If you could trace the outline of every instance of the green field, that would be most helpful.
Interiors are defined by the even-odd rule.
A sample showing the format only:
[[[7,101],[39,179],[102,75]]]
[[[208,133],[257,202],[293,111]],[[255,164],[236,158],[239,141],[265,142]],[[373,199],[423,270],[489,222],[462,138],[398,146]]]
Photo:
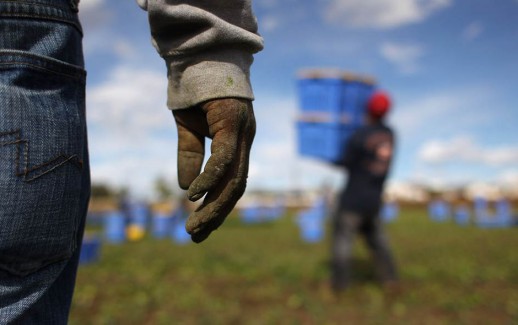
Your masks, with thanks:
[[[237,217],[232,217],[203,244],[176,245],[172,241],[147,238],[139,242],[103,246],[99,263],[80,266],[70,324],[325,324],[518,324],[518,227],[507,229],[479,229],[475,227],[461,227],[451,223],[434,223],[428,220],[425,210],[403,209],[398,220],[386,226],[400,271],[401,284],[398,290],[386,290],[377,283],[368,254],[361,241],[355,247],[354,284],[341,297],[335,298],[328,289],[329,237],[319,244],[308,244],[300,241],[293,213],[275,222],[257,225],[243,225]]]

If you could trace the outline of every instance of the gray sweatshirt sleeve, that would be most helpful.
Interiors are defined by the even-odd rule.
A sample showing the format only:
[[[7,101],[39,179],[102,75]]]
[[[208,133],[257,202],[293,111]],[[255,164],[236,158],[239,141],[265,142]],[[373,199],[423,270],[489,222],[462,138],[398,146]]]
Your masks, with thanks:
[[[164,59],[168,69],[168,108],[173,109],[187,108],[211,99],[234,97],[253,100],[253,94],[250,83],[250,67],[253,61],[253,54],[263,49],[263,40],[257,31],[257,23],[251,8],[251,0],[137,0],[138,4],[148,12],[153,45]]]

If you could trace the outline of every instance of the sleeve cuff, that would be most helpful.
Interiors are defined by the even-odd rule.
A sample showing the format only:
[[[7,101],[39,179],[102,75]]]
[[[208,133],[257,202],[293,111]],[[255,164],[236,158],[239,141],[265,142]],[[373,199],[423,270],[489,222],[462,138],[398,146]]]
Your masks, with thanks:
[[[240,98],[252,100],[254,99],[252,88],[251,88],[249,68],[253,60],[252,54],[244,54],[236,49],[235,53],[212,53],[211,58],[198,58],[188,60],[188,62],[181,60],[176,61],[170,58],[166,58],[166,62],[168,67],[168,98],[167,107],[172,110],[188,108],[209,100],[221,98]]]

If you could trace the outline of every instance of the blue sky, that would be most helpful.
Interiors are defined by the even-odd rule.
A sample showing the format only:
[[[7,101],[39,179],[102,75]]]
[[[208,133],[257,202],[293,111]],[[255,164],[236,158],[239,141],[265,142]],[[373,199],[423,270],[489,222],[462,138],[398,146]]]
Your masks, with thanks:
[[[299,69],[311,67],[334,68],[375,76],[380,86],[392,95],[395,106],[388,122],[396,129],[399,142],[390,182],[424,182],[430,184],[455,184],[479,181],[513,184],[518,183],[518,111],[514,96],[518,89],[518,0],[259,0],[253,4],[266,49],[256,55],[252,71],[252,81],[256,97],[254,104],[258,126],[250,170],[249,189],[278,189],[319,187],[324,182],[339,186],[345,180],[342,171],[318,161],[301,157],[296,153],[294,120],[297,113],[296,73]],[[132,1],[82,0],[80,10],[85,33],[84,43],[88,74],[87,98],[93,180],[128,186],[139,195],[151,195],[153,182],[159,175],[176,183],[176,130],[172,116],[165,106],[166,77],[165,66],[151,46],[146,14]]]

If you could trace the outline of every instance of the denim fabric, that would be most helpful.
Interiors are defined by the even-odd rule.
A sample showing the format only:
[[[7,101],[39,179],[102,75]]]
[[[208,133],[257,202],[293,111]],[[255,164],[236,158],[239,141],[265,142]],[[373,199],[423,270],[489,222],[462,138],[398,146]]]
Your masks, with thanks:
[[[85,75],[82,51],[82,31],[77,15],[77,0],[0,0],[0,323],[43,324],[65,324],[68,318],[89,196],[90,186],[84,102]]]
[[[332,257],[332,275],[331,282],[332,288],[336,291],[340,291],[344,289],[349,285],[351,272],[354,236],[358,233],[363,236],[372,255],[378,275],[383,283],[397,280],[397,271],[392,257],[387,238],[384,233],[381,219],[376,215],[361,215],[355,212],[346,210],[340,207],[335,213],[333,220]]]

